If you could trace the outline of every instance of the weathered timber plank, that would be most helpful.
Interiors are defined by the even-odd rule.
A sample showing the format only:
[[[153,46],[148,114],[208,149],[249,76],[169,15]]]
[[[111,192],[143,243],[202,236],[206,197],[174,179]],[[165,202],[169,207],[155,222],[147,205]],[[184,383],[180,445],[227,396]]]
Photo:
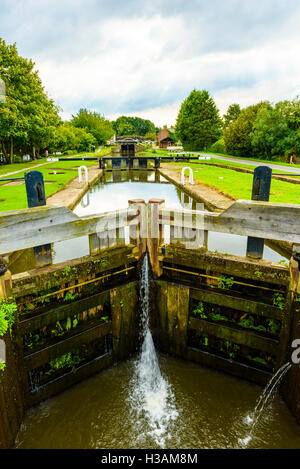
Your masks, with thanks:
[[[192,250],[179,246],[167,245],[164,260],[164,265],[181,266],[183,270],[189,270],[188,267],[205,271],[208,274],[225,274],[231,276],[248,279],[256,283],[268,283],[277,285],[281,287],[285,287],[289,285],[290,279],[289,269],[287,267],[264,260],[253,259],[240,256],[229,255],[200,250]]]
[[[228,359],[203,351],[192,348],[188,348],[187,357],[189,360],[194,361],[203,365],[232,375],[264,386],[269,381],[272,376],[272,374],[268,372]]]
[[[24,357],[24,364],[27,370],[30,370],[38,367],[68,352],[74,348],[87,343],[111,333],[111,320],[106,324],[101,324],[90,329],[84,331],[67,339],[62,340],[54,345],[47,347],[41,350],[30,355]]]
[[[27,408],[28,408],[61,392],[65,389],[87,378],[92,375],[97,373],[112,365],[113,361],[112,353],[108,353],[95,359],[77,368],[73,371],[71,371],[56,379],[42,386],[36,391],[32,393],[28,392],[25,396],[25,403]]]
[[[278,308],[274,306],[259,302],[244,299],[218,293],[201,290],[191,289],[190,293],[190,297],[195,299],[220,306],[237,310],[264,317],[273,318],[273,319],[282,320],[283,312]]]
[[[20,225],[31,223],[30,224],[35,227],[44,227],[49,225],[50,223],[54,225],[69,221],[77,220],[78,216],[69,209],[63,205],[57,206],[45,206],[35,207],[12,211],[4,212],[0,212],[0,231],[12,227],[17,230]]]
[[[81,313],[101,304],[103,304],[106,300],[109,301],[109,290],[89,297],[81,300],[76,300],[76,302],[60,306],[56,306],[55,308],[33,317],[19,321],[19,331],[21,335],[25,334],[46,326],[52,323],[63,320],[77,313]]]
[[[32,223],[29,215],[27,220],[20,223],[13,227],[13,235],[6,225],[2,230],[0,222],[0,254],[28,248],[35,246],[74,238],[103,231],[120,228],[128,224],[137,223],[135,217],[139,214],[135,208],[128,209],[107,213],[96,216],[83,217],[81,218],[77,217],[74,219],[55,224],[50,222],[49,218],[47,215],[48,224],[42,223],[40,218],[36,223]]]
[[[269,338],[263,337],[251,331],[245,330],[236,329],[231,327],[219,324],[215,324],[201,319],[191,318],[189,325],[190,329],[193,329],[206,334],[211,335],[218,338],[228,340],[241,345],[245,345],[249,347],[269,353],[275,356],[278,351],[278,341]]]
[[[177,226],[195,229],[195,228],[246,236],[251,236],[268,239],[287,241],[298,243],[300,239],[300,205],[274,203],[255,201],[238,200],[226,210],[221,213],[215,213],[196,211],[160,209],[160,223],[173,226]],[[187,218],[183,221],[184,216]]]
[[[96,256],[86,256],[68,261],[63,262],[58,264],[39,268],[13,275],[12,277],[13,283],[13,288],[12,293],[17,298],[24,297],[49,288],[48,285],[51,281],[51,287],[59,289],[63,285],[73,280],[88,278],[115,269],[129,267],[132,263],[136,263],[136,259],[132,254],[132,246],[125,246],[123,247],[114,247],[102,252]],[[72,275],[70,274],[66,276],[64,272],[66,268],[76,269],[76,274]]]

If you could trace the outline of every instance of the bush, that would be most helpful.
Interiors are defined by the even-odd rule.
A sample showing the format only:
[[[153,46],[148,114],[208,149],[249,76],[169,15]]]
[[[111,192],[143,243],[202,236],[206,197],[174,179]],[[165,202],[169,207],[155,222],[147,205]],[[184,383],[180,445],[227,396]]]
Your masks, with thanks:
[[[260,109],[265,108],[270,108],[270,104],[267,102],[262,102],[255,105],[249,106],[241,111],[238,118],[227,127],[224,132],[224,138],[226,153],[236,156],[245,157],[255,157],[252,145],[252,133],[257,115]]]
[[[212,152],[217,153],[226,154],[226,152],[225,143],[223,138],[221,138],[212,145],[209,149]]]

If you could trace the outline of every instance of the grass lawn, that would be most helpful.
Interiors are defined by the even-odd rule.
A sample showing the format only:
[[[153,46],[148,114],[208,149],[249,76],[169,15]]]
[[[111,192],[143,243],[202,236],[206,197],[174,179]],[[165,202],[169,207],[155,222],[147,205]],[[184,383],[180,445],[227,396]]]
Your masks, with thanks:
[[[199,182],[216,188],[220,191],[237,199],[242,199],[251,200],[252,186],[253,177],[251,174],[243,173],[239,173],[233,170],[213,166],[189,163],[188,165],[193,169],[194,175],[194,179]],[[270,198],[270,202],[275,202],[296,204],[300,204],[300,186],[286,182],[272,179]],[[174,163],[174,171],[178,165],[182,166],[182,163]]]
[[[93,165],[97,165],[97,161],[73,161],[51,162],[43,166],[37,168],[35,169],[43,174],[45,185],[46,197],[48,197],[64,187],[70,180],[78,176],[78,167],[84,165],[88,167]],[[2,182],[0,177],[0,212],[25,208],[27,208],[27,201],[26,190],[24,181],[15,181],[16,185],[7,185],[10,181]],[[4,170],[2,166],[0,174],[1,175],[21,169],[25,169],[47,161],[43,159],[30,162],[10,165],[6,165]],[[107,152],[107,148],[97,153],[92,153],[86,155],[88,156],[98,156],[103,153]],[[24,174],[24,170],[16,175],[12,175],[11,177],[22,177]],[[72,157],[84,156],[87,154],[73,155]],[[61,174],[50,174],[54,171],[63,173]]]

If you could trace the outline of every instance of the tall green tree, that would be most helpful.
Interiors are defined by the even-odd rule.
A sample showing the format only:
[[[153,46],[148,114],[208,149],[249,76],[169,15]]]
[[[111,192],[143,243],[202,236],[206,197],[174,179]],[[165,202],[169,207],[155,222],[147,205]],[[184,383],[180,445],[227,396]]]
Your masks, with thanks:
[[[15,153],[22,154],[25,150],[34,153],[36,148],[38,156],[41,148],[46,147],[55,127],[60,120],[58,114],[58,110],[53,101],[49,99],[43,87],[37,71],[34,70],[34,62],[19,56],[16,45],[8,45],[0,37],[0,77],[5,82],[7,94],[5,101],[0,103],[0,141],[2,150],[6,158],[7,162],[12,163]]]
[[[181,141],[185,150],[201,150],[209,148],[214,142],[218,140],[222,132],[222,122],[219,116],[219,112],[213,99],[206,90],[199,91],[194,89],[182,104],[176,122],[176,135]]]

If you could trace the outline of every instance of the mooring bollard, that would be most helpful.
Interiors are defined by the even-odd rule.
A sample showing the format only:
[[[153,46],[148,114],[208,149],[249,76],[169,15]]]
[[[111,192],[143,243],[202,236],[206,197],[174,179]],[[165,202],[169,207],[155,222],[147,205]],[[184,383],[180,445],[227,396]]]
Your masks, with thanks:
[[[25,174],[25,181],[27,196],[28,206],[29,208],[41,206],[46,206],[46,199],[44,183],[43,174],[37,171],[32,171]],[[38,266],[47,265],[52,263],[51,244],[47,244],[40,246],[35,246],[34,249],[36,263]]]
[[[255,168],[254,172],[252,192],[252,200],[261,201],[269,201],[270,192],[272,175],[272,169],[266,166],[260,166]],[[263,257],[264,243],[264,239],[252,237],[249,236],[247,243],[247,251],[246,255],[249,257],[252,257],[260,259]]]
[[[44,184],[43,174],[38,171],[31,171],[25,174],[25,181],[27,196],[28,206],[29,208],[38,206],[42,206],[46,205],[46,198]]]

